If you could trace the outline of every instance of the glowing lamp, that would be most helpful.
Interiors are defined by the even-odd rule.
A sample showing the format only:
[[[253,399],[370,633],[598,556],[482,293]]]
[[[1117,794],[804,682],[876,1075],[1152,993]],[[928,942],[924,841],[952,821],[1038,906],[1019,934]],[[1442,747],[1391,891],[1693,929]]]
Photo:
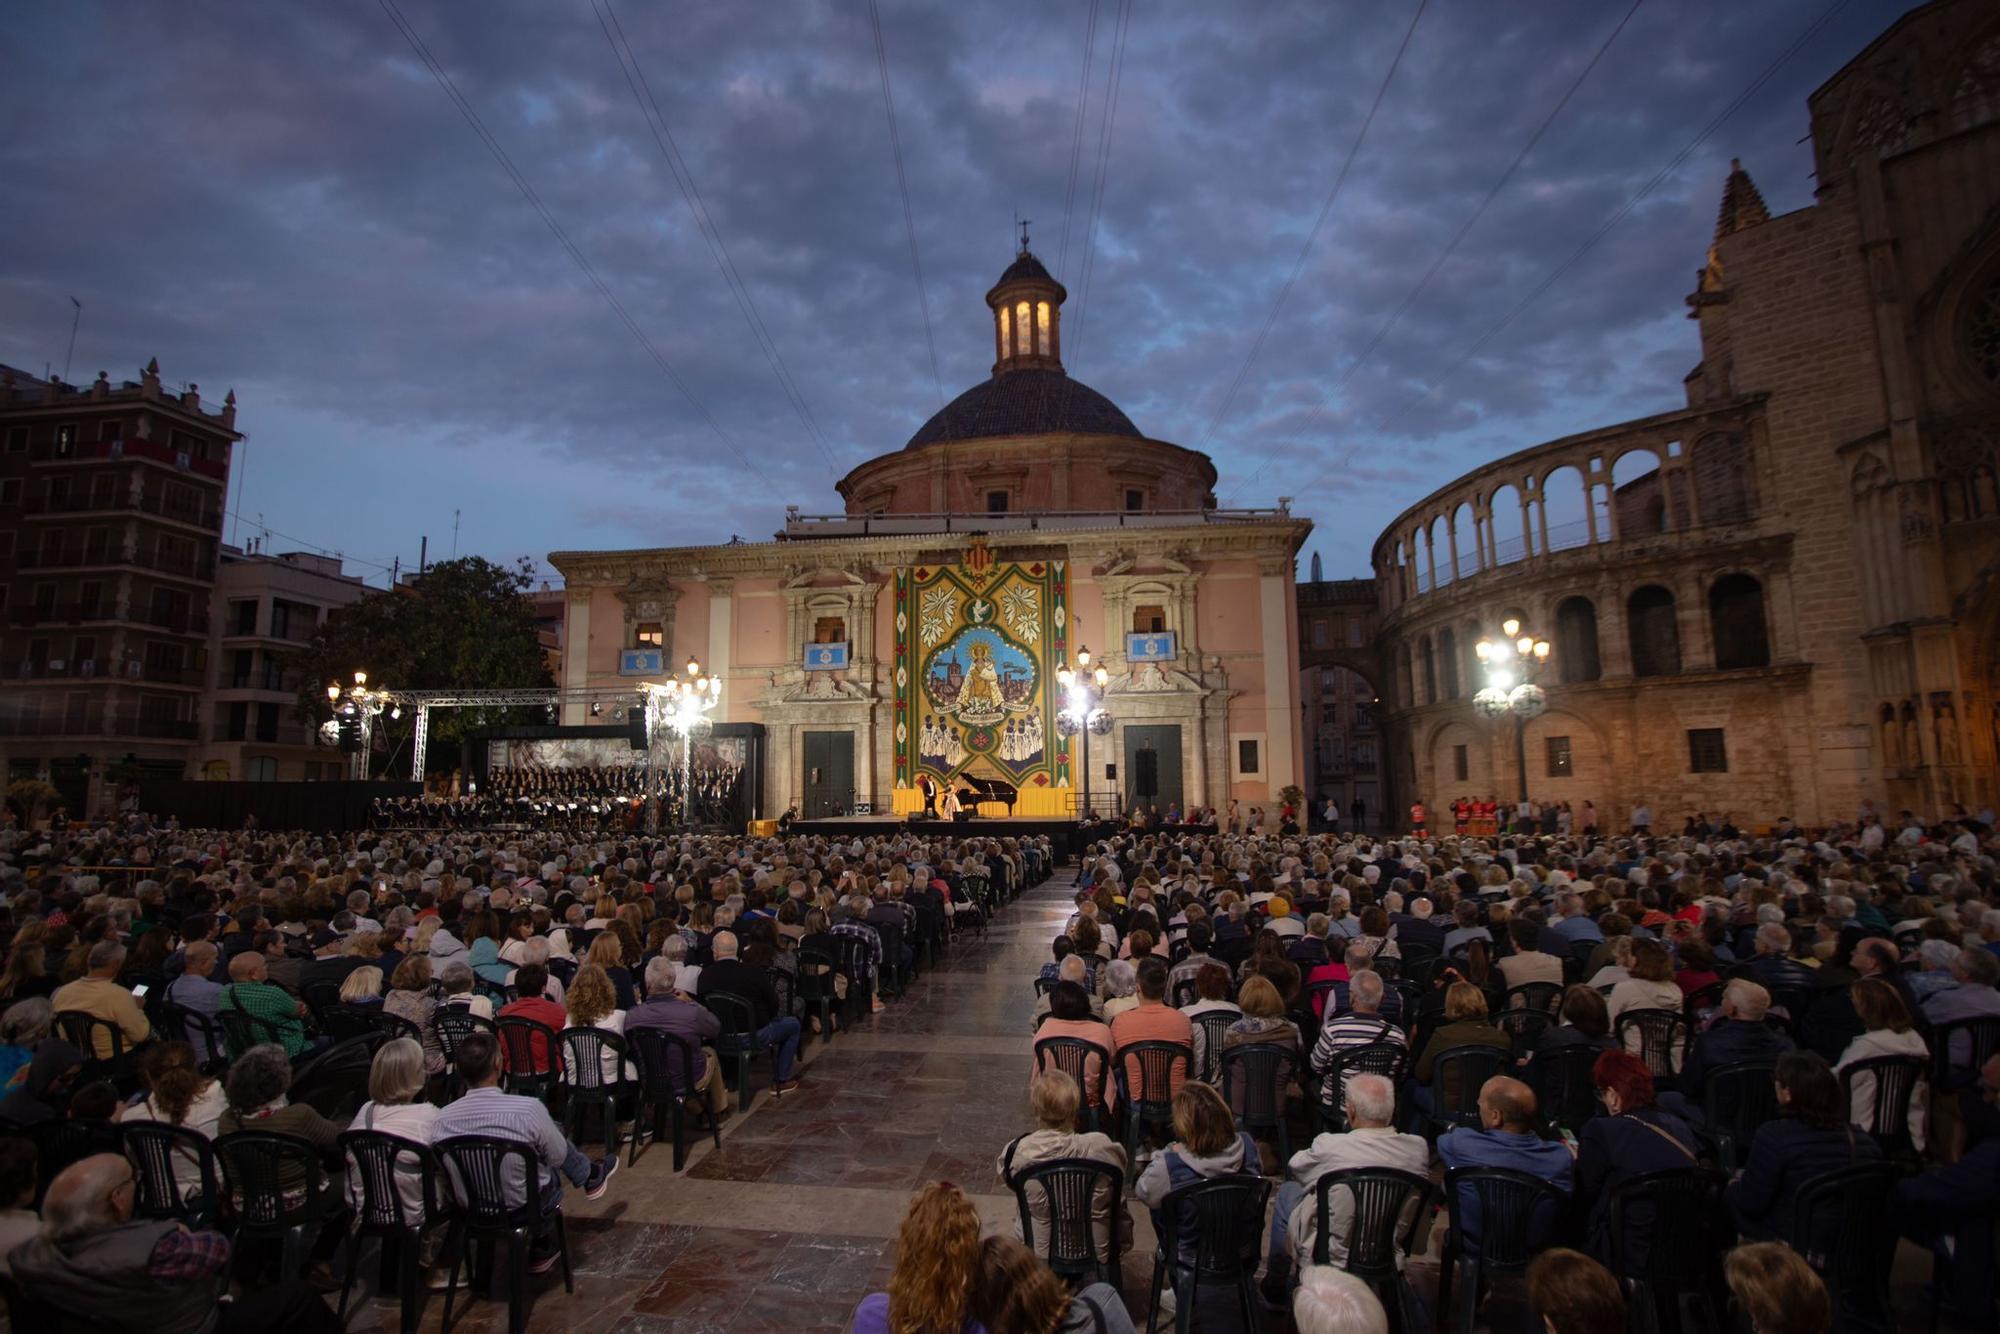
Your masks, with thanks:
[[[327,688],[328,697],[330,701],[338,701],[341,691],[340,686],[336,683],[331,683]]]
[[[1540,640],[1535,643],[1534,650],[1534,656],[1539,660],[1546,660],[1553,648],[1548,640]]]
[[[1518,635],[1521,627],[1521,621],[1514,617],[1510,617],[1503,621],[1501,626],[1503,633],[1507,638],[1512,639]]]
[[[1515,648],[1523,657],[1532,653],[1536,642],[1532,636],[1522,635],[1516,642]]]
[[[1483,638],[1475,644],[1474,649],[1477,659],[1481,662],[1485,662],[1490,659],[1494,651],[1494,645],[1489,641]]]

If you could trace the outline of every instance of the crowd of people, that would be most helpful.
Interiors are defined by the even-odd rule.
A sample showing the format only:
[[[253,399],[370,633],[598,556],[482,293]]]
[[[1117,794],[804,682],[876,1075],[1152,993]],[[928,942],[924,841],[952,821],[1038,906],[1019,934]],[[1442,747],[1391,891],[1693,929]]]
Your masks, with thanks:
[[[529,765],[492,769],[482,789],[429,792],[422,795],[379,797],[372,802],[371,817],[375,829],[466,830],[509,828],[535,831],[553,826],[596,832],[656,832],[661,829],[733,827],[739,825],[742,766],[719,759],[702,759],[690,765],[684,794],[681,769],[671,764],[649,769],[642,764],[564,767]]]
[[[996,898],[1048,876],[1053,856],[1046,838],[921,839],[895,831],[855,839],[613,835],[577,826],[515,830],[399,830],[333,834],[177,830],[130,818],[114,825],[0,833],[0,1228],[0,1276],[19,1319],[64,1318],[100,1327],[155,1332],[340,1328],[326,1296],[360,1262],[348,1238],[366,1176],[344,1131],[370,1131],[431,1149],[443,1176],[425,1186],[414,1149],[398,1149],[397,1187],[414,1213],[479,1179],[452,1156],[468,1135],[516,1141],[537,1164],[544,1218],[558,1214],[566,1185],[596,1199],[609,1190],[621,1143],[647,1131],[630,1079],[654,1029],[662,1047],[685,1041],[688,1062],[664,1061],[666,1081],[699,1125],[720,1124],[737,1100],[724,1076],[739,1051],[770,1055],[768,1086],[780,1097],[799,1088],[798,1044],[838,1016],[880,1010],[920,953],[983,921]],[[318,1190],[330,1201],[295,1266],[233,1241],[212,1220],[245,1204],[231,1137],[250,1130],[303,1144],[313,1166],[286,1168],[285,1198]],[[172,1172],[191,1221],[135,1214],[141,1189],[158,1199],[133,1138],[163,1125],[210,1143],[222,1165],[226,1203],[206,1198],[192,1154],[174,1156]],[[584,1153],[550,1113],[573,1089],[618,1084],[606,1154]],[[571,1063],[572,1032],[605,1033],[601,1073]],[[426,1232],[422,1259],[443,1288],[460,1257]],[[366,1050],[349,1099],[327,1070],[357,1040]],[[518,1262],[541,1274],[561,1259],[546,1225]],[[506,1184],[509,1207],[526,1207],[528,1184],[518,1172]]]

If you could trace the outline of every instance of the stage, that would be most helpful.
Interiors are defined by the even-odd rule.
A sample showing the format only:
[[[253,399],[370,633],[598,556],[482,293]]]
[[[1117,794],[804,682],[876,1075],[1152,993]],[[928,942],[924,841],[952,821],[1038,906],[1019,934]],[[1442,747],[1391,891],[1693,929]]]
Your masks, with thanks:
[[[1127,832],[1125,821],[1101,820],[1087,825],[1074,820],[1025,817],[971,818],[949,821],[918,816],[904,817],[884,814],[793,821],[787,833],[839,838],[880,836],[904,829],[923,838],[1049,837],[1060,861],[1069,861],[1085,844]],[[1215,825],[1162,825],[1149,832],[1166,833],[1215,834]]]

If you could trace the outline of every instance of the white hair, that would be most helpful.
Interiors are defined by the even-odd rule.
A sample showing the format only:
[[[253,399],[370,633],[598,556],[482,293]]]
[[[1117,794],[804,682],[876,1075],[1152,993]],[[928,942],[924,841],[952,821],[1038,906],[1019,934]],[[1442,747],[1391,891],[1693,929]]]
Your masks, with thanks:
[[[1393,1083],[1385,1076],[1369,1074],[1358,1074],[1348,1077],[1345,1088],[1345,1098],[1355,1117],[1377,1126],[1389,1126],[1394,1116],[1396,1093]]]
[[[1924,967],[1939,970],[1949,969],[1956,960],[1961,948],[1947,941],[1932,939],[1923,941],[1919,947],[1918,954],[1920,961]]]
[[[1292,1302],[1294,1325],[1299,1334],[1388,1334],[1389,1326],[1386,1311],[1367,1283],[1344,1271],[1330,1266],[1308,1265],[1301,1272],[1300,1283]]]
[[[1130,996],[1136,991],[1136,968],[1129,960],[1119,959],[1109,964],[1107,989],[1110,995],[1115,998]]]
[[[1350,1003],[1355,1010],[1373,1012],[1378,1011],[1382,1002],[1385,984],[1381,976],[1371,969],[1352,973],[1349,990]]]
[[[1729,981],[1724,992],[1724,1000],[1734,1009],[1736,1019],[1752,1022],[1761,1022],[1767,1016],[1772,1000],[1769,991],[1759,984],[1743,977]]]

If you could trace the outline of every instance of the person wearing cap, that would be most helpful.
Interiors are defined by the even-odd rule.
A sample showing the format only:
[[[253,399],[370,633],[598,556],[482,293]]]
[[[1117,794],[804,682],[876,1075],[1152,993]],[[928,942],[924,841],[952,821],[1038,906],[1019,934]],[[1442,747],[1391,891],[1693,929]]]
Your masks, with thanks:
[[[1293,913],[1290,899],[1283,893],[1278,893],[1268,900],[1265,906],[1270,916],[1265,927],[1283,937],[1294,938],[1305,934],[1305,924]]]

